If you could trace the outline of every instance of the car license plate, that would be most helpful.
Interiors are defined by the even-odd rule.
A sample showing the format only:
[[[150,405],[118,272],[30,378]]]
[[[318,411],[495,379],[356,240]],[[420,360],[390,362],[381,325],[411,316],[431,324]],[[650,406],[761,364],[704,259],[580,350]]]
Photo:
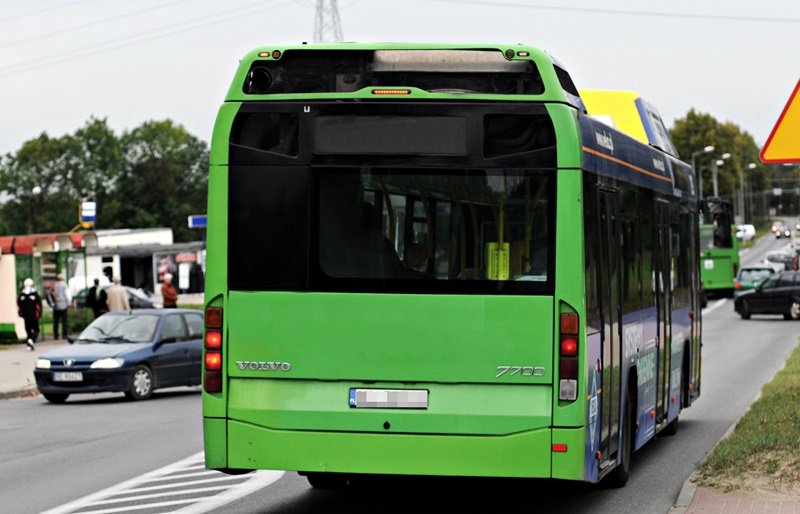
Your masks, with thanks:
[[[350,391],[350,408],[376,408],[399,409],[428,409],[428,390],[407,390],[385,389],[360,389],[352,388]]]
[[[53,380],[57,382],[79,382],[83,380],[82,372],[54,372]]]

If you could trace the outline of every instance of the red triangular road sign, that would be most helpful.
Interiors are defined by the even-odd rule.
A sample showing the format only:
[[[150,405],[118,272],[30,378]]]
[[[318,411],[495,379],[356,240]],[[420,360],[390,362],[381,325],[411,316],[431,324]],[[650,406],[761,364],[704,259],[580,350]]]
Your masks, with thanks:
[[[760,160],[765,163],[800,163],[800,82],[799,80],[780,117],[776,123],[769,137],[760,154]]]

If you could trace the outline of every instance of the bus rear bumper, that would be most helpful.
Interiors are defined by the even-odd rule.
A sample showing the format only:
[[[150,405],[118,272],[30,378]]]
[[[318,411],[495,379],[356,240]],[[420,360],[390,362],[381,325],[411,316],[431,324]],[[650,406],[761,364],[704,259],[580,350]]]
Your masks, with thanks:
[[[553,472],[552,446],[554,433],[564,433],[564,429],[540,429],[504,436],[462,436],[390,434],[275,430],[243,422],[227,420],[227,441],[235,441],[235,449],[229,445],[225,467],[237,469],[269,469],[308,472],[324,472],[374,474],[563,478],[583,479],[583,447],[573,447],[572,454],[560,453],[556,459],[560,468],[567,464],[571,472]],[[583,431],[578,428],[572,438],[574,442]],[[224,459],[210,459],[214,461],[221,463]]]

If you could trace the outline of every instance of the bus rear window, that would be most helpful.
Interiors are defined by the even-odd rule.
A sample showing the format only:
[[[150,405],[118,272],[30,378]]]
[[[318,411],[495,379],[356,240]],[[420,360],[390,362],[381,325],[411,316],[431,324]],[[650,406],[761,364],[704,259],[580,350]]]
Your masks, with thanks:
[[[516,169],[448,169],[313,167],[310,176],[296,170],[292,173],[276,169],[273,182],[269,167],[261,171],[232,169],[231,193],[241,193],[234,209],[230,210],[229,275],[231,289],[315,290],[444,293],[545,293],[552,290],[554,183],[551,171]],[[305,187],[287,179],[290,175],[309,179]],[[259,189],[271,191],[266,196],[256,193]]]

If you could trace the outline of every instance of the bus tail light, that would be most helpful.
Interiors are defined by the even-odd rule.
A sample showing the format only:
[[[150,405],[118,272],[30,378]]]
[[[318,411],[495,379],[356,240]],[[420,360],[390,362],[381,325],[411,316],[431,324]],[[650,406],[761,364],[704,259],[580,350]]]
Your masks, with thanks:
[[[560,318],[559,367],[559,400],[564,401],[575,401],[577,397],[577,393],[579,346],[578,331],[579,333],[579,319],[577,313],[561,313]]]
[[[205,372],[204,377],[205,391],[209,393],[218,393],[222,391],[222,340],[223,312],[221,307],[207,307],[205,313],[205,325],[206,329],[205,340],[205,355],[204,362]]]

